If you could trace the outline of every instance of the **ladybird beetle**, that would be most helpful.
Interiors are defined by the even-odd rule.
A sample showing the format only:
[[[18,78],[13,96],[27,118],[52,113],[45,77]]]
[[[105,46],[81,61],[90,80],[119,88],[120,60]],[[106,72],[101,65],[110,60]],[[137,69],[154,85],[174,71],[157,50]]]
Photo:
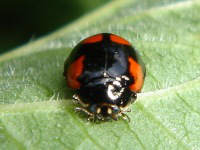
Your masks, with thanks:
[[[68,87],[73,89],[77,92],[73,97],[75,101],[79,103],[82,107],[77,107],[76,110],[85,112],[89,116],[87,120],[94,119],[98,119],[103,120],[106,118],[111,118],[117,120],[120,116],[124,119],[130,120],[125,112],[131,111],[127,107],[129,104],[135,101],[137,96],[136,93],[140,92],[143,85],[144,80],[145,76],[145,67],[143,63],[135,49],[131,45],[128,41],[116,35],[108,33],[101,33],[96,35],[89,37],[81,41],[72,51],[65,63],[64,68],[64,75],[66,79]]]

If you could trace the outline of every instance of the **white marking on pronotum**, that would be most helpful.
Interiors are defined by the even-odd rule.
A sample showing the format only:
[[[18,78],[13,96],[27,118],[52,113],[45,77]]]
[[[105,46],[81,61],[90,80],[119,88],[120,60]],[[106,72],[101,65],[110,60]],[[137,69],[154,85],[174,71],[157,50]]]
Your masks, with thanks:
[[[117,86],[121,87],[121,85],[119,81],[113,81],[113,85],[117,85]]]
[[[107,93],[109,97],[113,100],[115,100],[120,96],[118,94],[114,93],[114,86],[112,85],[108,85],[108,88]]]
[[[127,76],[123,75],[122,78],[128,81],[129,79]]]

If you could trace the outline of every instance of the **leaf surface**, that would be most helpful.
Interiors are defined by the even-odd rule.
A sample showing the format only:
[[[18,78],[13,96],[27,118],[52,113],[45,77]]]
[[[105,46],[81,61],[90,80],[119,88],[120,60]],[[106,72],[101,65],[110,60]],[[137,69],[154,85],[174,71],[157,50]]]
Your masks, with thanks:
[[[47,36],[0,56],[0,149],[93,149],[146,149],[150,150],[161,149],[179,149],[183,150],[200,149],[200,124],[200,58],[199,43],[200,35],[200,1],[174,1],[170,0],[166,1],[144,0],[140,1],[124,0],[120,1],[113,1],[101,8],[96,10],[65,27]],[[147,72],[143,93],[139,94],[136,102],[130,106],[132,112],[128,113],[131,119],[131,123],[121,120],[96,123],[88,122],[85,116],[74,112],[75,105],[73,104],[71,99],[73,92],[66,87],[65,81],[62,75],[64,62],[75,44],[82,39],[88,36],[100,32],[110,32],[121,36],[129,40],[138,50],[146,64]]]

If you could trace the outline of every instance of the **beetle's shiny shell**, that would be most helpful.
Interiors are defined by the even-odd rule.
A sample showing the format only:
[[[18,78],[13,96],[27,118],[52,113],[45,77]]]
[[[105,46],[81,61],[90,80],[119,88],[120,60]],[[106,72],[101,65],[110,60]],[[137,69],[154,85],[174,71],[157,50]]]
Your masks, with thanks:
[[[87,38],[79,43],[72,51],[65,63],[64,71],[64,75],[66,78],[68,86],[73,89],[76,90],[77,94],[80,98],[81,102],[87,105],[87,109],[92,105],[98,106],[98,108],[102,108],[102,114],[107,116],[107,110],[103,110],[112,105],[120,108],[125,107],[129,104],[131,96],[135,95],[135,93],[140,92],[143,85],[144,80],[145,76],[145,68],[144,64],[136,51],[131,45],[128,41],[116,35],[108,33],[101,33]],[[88,110],[92,113],[92,110]]]

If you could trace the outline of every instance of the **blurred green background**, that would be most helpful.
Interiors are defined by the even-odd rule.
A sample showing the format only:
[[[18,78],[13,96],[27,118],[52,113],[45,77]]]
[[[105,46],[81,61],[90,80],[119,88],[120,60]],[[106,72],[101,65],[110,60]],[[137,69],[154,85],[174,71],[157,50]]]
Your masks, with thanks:
[[[5,0],[0,2],[0,53],[3,53],[14,48],[24,44],[25,43],[36,39],[41,36],[51,32],[71,22],[81,16],[94,9],[103,5],[112,0],[52,0],[21,0],[17,1],[13,0]]]

